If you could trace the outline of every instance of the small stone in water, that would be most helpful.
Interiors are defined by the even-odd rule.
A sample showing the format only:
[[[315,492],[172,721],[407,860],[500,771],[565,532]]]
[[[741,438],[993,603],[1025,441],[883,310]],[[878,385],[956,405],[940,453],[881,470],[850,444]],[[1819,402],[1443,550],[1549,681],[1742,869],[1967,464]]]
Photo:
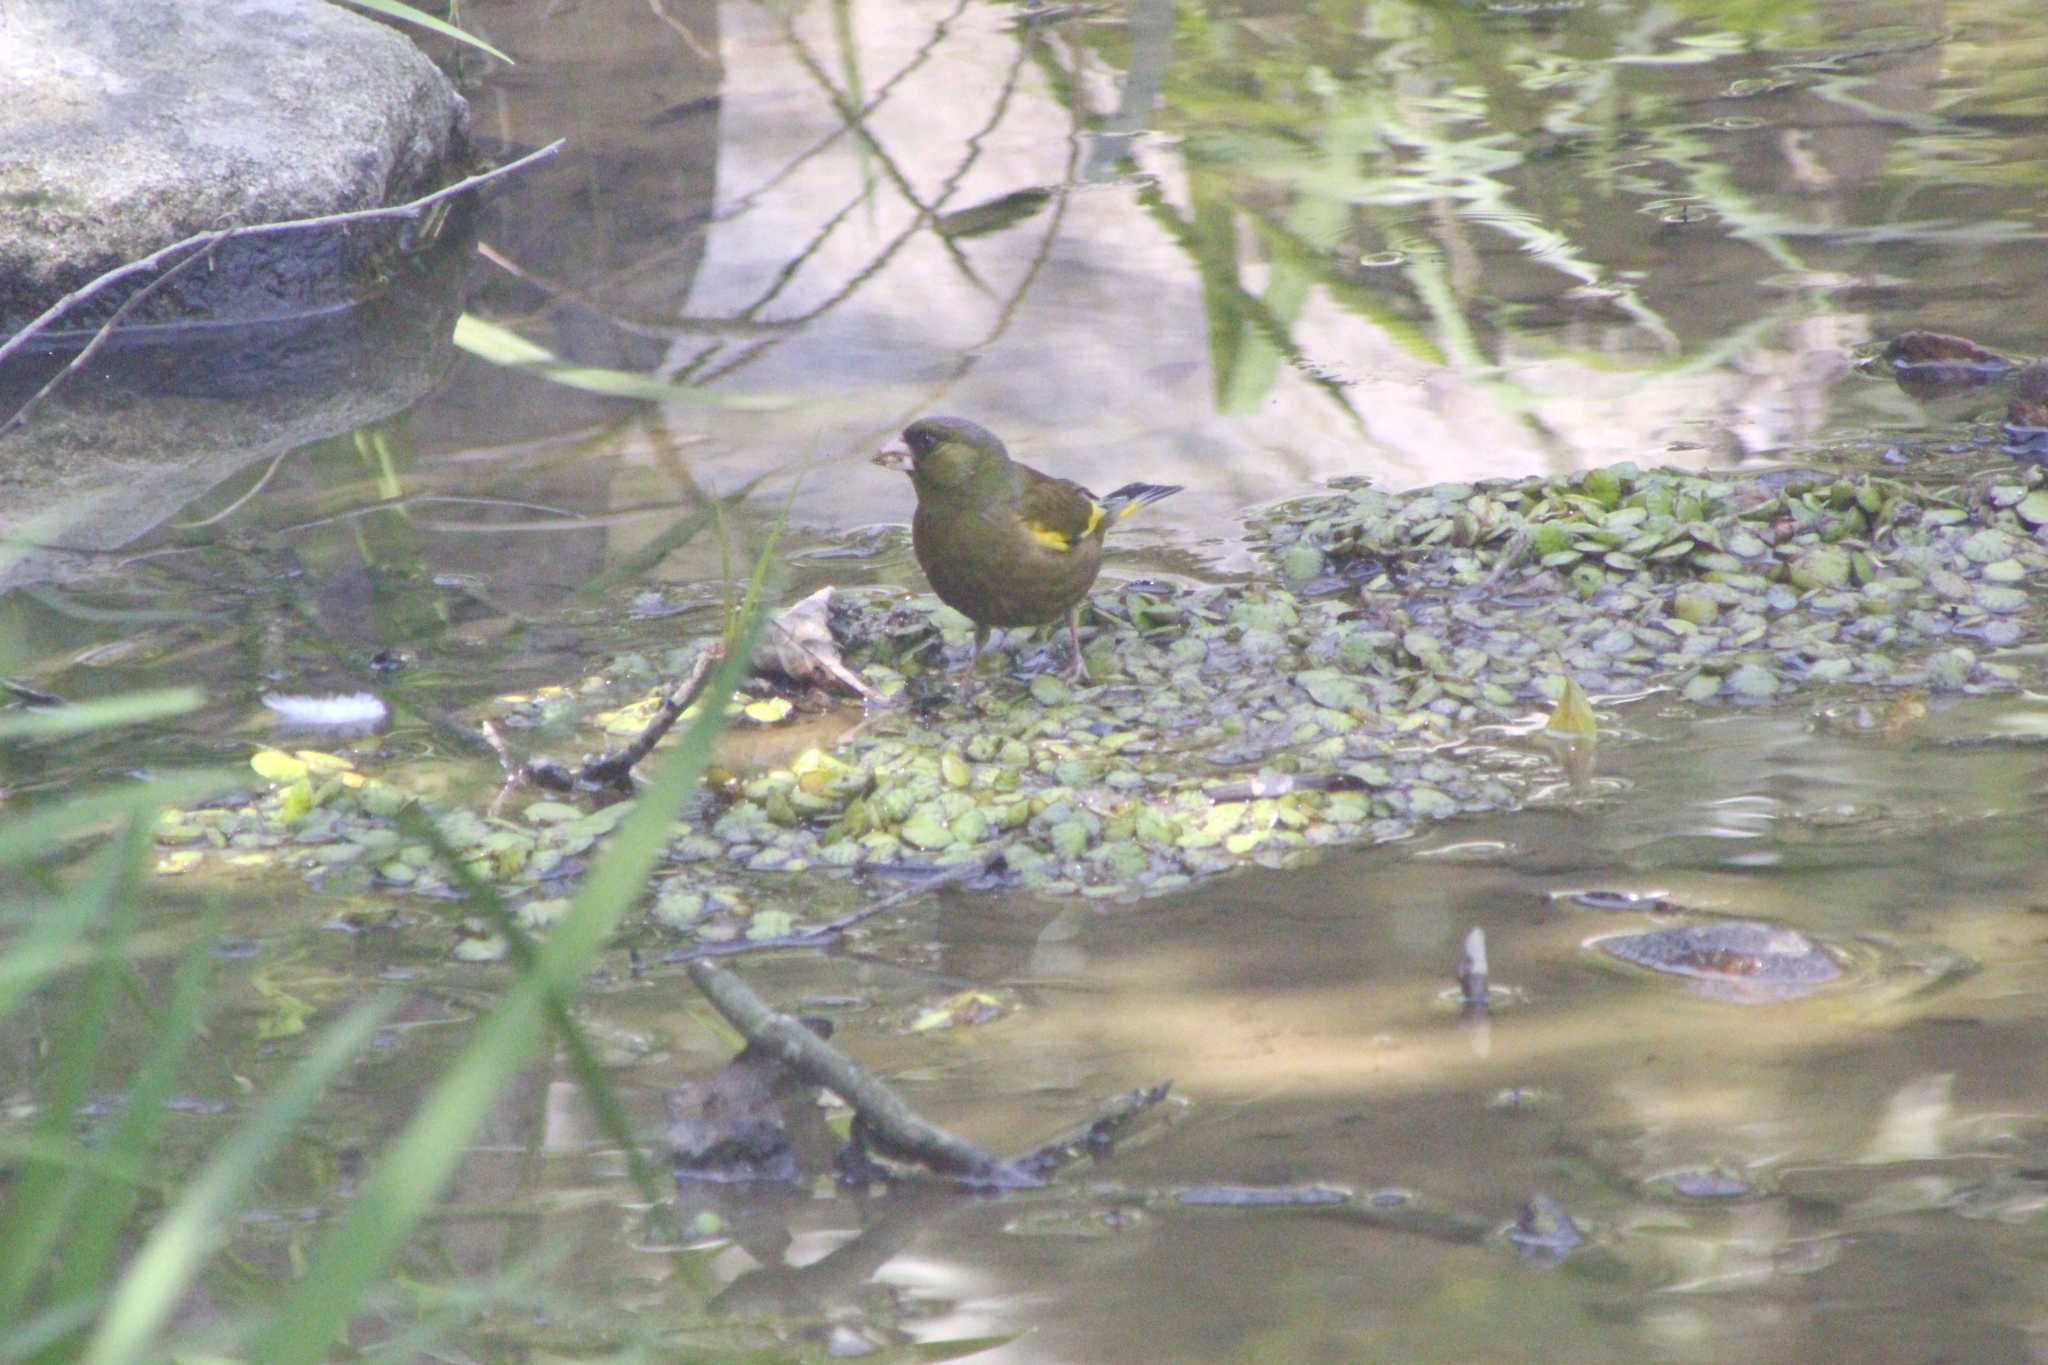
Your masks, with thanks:
[[[1665,1183],[1675,1192],[1687,1198],[1702,1199],[1722,1199],[1741,1198],[1753,1193],[1753,1185],[1718,1170],[1696,1170],[1675,1173],[1667,1178]]]
[[[1507,1230],[1506,1237],[1525,1257],[1543,1264],[1554,1264],[1564,1261],[1584,1240],[1584,1235],[1566,1210],[1554,1198],[1538,1193],[1525,1204],[1514,1225]]]
[[[1842,975],[1843,967],[1833,954],[1789,926],[1757,921],[1722,921],[1598,939],[1593,946],[1610,956],[1650,970],[1688,978],[1714,996],[1747,1003],[1788,1000],[1812,993]]]

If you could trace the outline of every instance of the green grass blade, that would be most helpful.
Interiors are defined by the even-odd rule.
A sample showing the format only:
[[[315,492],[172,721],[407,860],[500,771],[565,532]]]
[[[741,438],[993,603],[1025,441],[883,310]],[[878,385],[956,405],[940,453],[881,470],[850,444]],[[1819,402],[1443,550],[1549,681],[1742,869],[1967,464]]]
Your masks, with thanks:
[[[757,606],[765,586],[772,562],[773,551],[784,531],[803,480],[801,471],[795,478],[776,520],[770,529],[763,551],[757,558],[745,593],[737,611],[730,616],[727,624],[726,641],[729,651],[737,650],[740,634],[753,631]]]
[[[32,992],[63,971],[85,965],[93,951],[81,943],[98,916],[76,913],[68,899],[52,903],[37,919],[25,938],[9,945],[0,959],[0,1021],[10,1015]]]
[[[0,1333],[0,1365],[30,1360],[59,1345],[90,1324],[99,1312],[106,1296],[97,1293],[87,1297],[65,1301],[46,1308],[24,1321],[8,1324]]]
[[[667,843],[670,823],[695,789],[722,723],[725,701],[748,669],[753,632],[749,629],[746,648],[731,650],[703,693],[700,712],[674,749],[662,758],[647,789],[598,855],[565,917],[552,930],[533,964],[493,1010],[369,1177],[345,1220],[320,1240],[307,1274],[245,1354],[268,1365],[294,1365],[326,1358],[349,1311],[410,1236],[441,1193],[498,1093],[529,1060],[543,1032],[550,998],[570,999],[626,912],[644,893],[646,881]]]
[[[143,1165],[154,1151],[167,1114],[166,1103],[185,1076],[192,1043],[198,1035],[213,971],[212,948],[219,938],[221,910],[213,908],[174,975],[169,1004],[155,1024],[156,1043],[129,1088],[123,1113],[98,1149],[107,1161]],[[57,1300],[88,1296],[114,1278],[114,1269],[124,1250],[122,1234],[135,1210],[140,1190],[133,1185],[113,1185],[98,1179],[67,1233],[65,1258],[51,1291]]]
[[[139,811],[131,815],[119,838],[100,853],[90,875],[78,889],[69,912],[88,922],[104,919],[108,930],[99,955],[80,988],[64,1000],[63,1026],[38,1079],[38,1114],[31,1132],[42,1141],[69,1141],[78,1110],[91,1091],[105,1045],[113,1005],[126,965],[121,955],[139,914],[141,897],[135,893],[154,815]],[[31,1164],[18,1176],[0,1216],[0,1323],[19,1317],[63,1232],[71,1211],[90,1184],[76,1169]]]
[[[435,1350],[452,1337],[474,1342],[476,1324],[489,1315],[513,1311],[536,1319],[559,1319],[578,1311],[574,1301],[559,1296],[548,1280],[575,1252],[571,1247],[539,1247],[482,1279],[460,1278],[444,1284],[409,1283],[403,1293],[371,1292],[357,1308],[359,1313],[397,1318],[403,1312],[407,1325],[360,1353],[360,1365],[413,1365],[422,1360],[458,1358],[461,1353]],[[608,1350],[603,1357],[607,1365],[620,1365],[621,1357]]]
[[[37,942],[13,946],[0,956],[0,1013],[0,1019],[19,1007],[23,999],[53,978],[89,968],[101,954],[73,925],[64,923],[61,913],[50,926],[54,942]],[[175,955],[184,944],[184,938],[166,931],[132,934],[127,941],[127,955],[131,961]]]
[[[723,507],[738,506],[770,473],[756,475],[739,488],[709,506],[698,509],[638,547],[625,553],[616,565],[593,578],[575,591],[574,597],[585,600],[600,599],[624,583],[635,581],[717,521]]]
[[[0,1137],[0,1161],[16,1165],[39,1164],[71,1170],[90,1177],[102,1188],[113,1185],[130,1185],[142,1189],[157,1190],[164,1187],[143,1162],[125,1158],[117,1158],[81,1145],[69,1138],[55,1139],[31,1134],[13,1137]]]
[[[396,997],[381,997],[355,1007],[327,1032],[273,1093],[233,1133],[193,1179],[150,1236],[124,1274],[82,1359],[88,1365],[111,1365],[145,1358],[153,1339],[215,1249],[233,1209],[255,1177],[397,1005]]]
[[[53,850],[74,839],[104,831],[107,825],[141,811],[191,803],[213,797],[246,781],[246,770],[239,774],[222,771],[200,771],[161,775],[147,784],[112,789],[24,815],[10,815],[0,831],[0,865],[41,861],[49,856]]]
[[[490,44],[441,19],[396,0],[345,0],[357,7],[424,28],[480,50],[511,65],[516,64],[510,57]]]
[[[546,1002],[549,1023],[565,1051],[567,1068],[592,1108],[600,1128],[624,1155],[630,1176],[641,1195],[659,1215],[664,1209],[659,1172],[637,1143],[631,1122],[583,1029],[561,996],[551,994]],[[539,954],[532,938],[505,905],[495,887],[477,875],[423,809],[415,806],[399,813],[400,833],[425,842],[470,907],[490,922],[507,943],[510,959],[523,972],[533,971]]]
[[[205,694],[198,688],[182,687],[139,693],[0,716],[0,740],[38,740],[154,720],[190,712],[204,704]]]

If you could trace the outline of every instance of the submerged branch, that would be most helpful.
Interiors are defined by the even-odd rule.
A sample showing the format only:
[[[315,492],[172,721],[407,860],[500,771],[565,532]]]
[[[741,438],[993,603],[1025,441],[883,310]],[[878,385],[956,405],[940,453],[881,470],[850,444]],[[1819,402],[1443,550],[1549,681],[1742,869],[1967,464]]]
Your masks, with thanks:
[[[914,1162],[964,1183],[997,1188],[1028,1188],[1046,1183],[1039,1177],[923,1120],[890,1088],[822,1039],[795,1018],[773,1010],[737,976],[701,958],[686,965],[692,980],[751,1045],[762,1047],[806,1081],[827,1088],[851,1104],[882,1155]]]
[[[1470,1245],[1486,1241],[1497,1229],[1493,1222],[1431,1201],[1404,1190],[1380,1190],[1359,1195],[1341,1186],[1312,1184],[1279,1186],[1248,1186],[1218,1185],[1187,1187],[1170,1196],[1173,1203],[1183,1208],[1217,1208],[1247,1210],[1299,1209],[1301,1215],[1362,1225],[1372,1229],[1413,1234],[1453,1244]]]
[[[616,753],[588,759],[574,771],[548,760],[534,760],[512,768],[503,740],[490,732],[497,742],[492,746],[515,779],[550,789],[567,791],[582,787],[630,788],[632,768],[647,756],[703,691],[714,666],[726,656],[723,643],[712,642],[699,653],[688,676],[664,694],[656,714],[629,745]]]
[[[1134,1090],[1113,1099],[1091,1120],[1015,1159],[1002,1159],[922,1119],[883,1081],[875,1078],[799,1020],[774,1010],[734,974],[701,958],[688,962],[689,976],[753,1048],[768,1053],[803,1081],[831,1090],[855,1109],[853,1162],[862,1166],[867,1145],[887,1158],[914,1163],[968,1185],[1007,1189],[1043,1187],[1058,1170],[1083,1156],[1104,1154],[1116,1137],[1136,1119],[1165,1100],[1172,1082]]]
[[[1042,1178],[1048,1178],[1065,1166],[1085,1156],[1098,1156],[1106,1153],[1118,1135],[1140,1116],[1161,1103],[1168,1097],[1172,1084],[1170,1080],[1154,1086],[1135,1089],[1114,1098],[1093,1119],[1015,1159],[1014,1165]]]
[[[672,952],[663,960],[671,962],[755,952],[835,947],[846,931],[875,916],[901,906],[944,887],[987,873],[1000,856],[992,853],[984,857],[953,865],[914,885],[900,889],[809,931],[770,938],[728,943],[711,943]]]

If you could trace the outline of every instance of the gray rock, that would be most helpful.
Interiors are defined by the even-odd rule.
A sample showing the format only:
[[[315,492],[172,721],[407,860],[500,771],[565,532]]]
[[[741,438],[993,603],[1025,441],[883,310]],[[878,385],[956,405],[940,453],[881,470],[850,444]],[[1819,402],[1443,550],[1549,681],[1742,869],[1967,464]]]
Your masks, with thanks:
[[[467,105],[405,34],[323,0],[8,0],[0,16],[0,340],[63,295],[108,271],[205,230],[326,215],[402,203],[454,177],[443,163],[464,151]],[[459,304],[457,233],[415,253],[413,222],[400,219],[227,242],[126,316],[112,344],[26,423],[0,434],[0,532],[45,548],[0,552],[0,587],[92,572],[180,505],[247,464],[379,418],[416,400],[449,364],[448,330]],[[82,303],[0,369],[0,419],[13,412],[150,275],[142,274]]]
[[[72,380],[26,424],[0,434],[0,593],[32,582],[86,578],[119,566],[118,551],[154,530],[183,505],[250,465],[407,409],[438,382],[455,358],[449,335],[461,300],[449,261],[439,270],[411,273],[407,288],[375,302],[289,327],[261,327],[245,349],[185,344],[139,348]],[[204,384],[151,384],[147,393],[105,372],[148,368],[155,363],[158,379],[189,369],[203,371]],[[0,381],[0,416],[27,397],[27,387]]]
[[[468,108],[446,78],[403,33],[321,0],[12,0],[0,17],[0,336],[10,334],[56,298],[110,269],[203,230],[322,215],[401,202],[434,187],[444,161],[464,147]],[[210,266],[192,268],[129,317],[136,322],[275,318],[347,303],[358,273],[398,238],[397,225],[309,242],[307,234],[239,241],[221,249]],[[63,320],[66,331],[92,330],[125,296],[114,289]]]

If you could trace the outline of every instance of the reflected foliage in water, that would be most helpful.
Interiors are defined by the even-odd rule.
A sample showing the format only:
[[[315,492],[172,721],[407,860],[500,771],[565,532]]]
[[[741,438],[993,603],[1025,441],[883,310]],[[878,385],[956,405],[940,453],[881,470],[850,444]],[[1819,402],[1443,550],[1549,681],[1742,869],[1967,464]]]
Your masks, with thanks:
[[[601,745],[547,685],[633,686],[683,641],[713,635],[800,464],[788,601],[820,586],[915,588],[903,485],[855,459],[917,412],[969,412],[1052,473],[1191,486],[1112,556],[1103,587],[1150,572],[1190,599],[1252,569],[1258,505],[1339,474],[1403,487],[1607,466],[1793,460],[1854,483],[1874,464],[1924,487],[2032,495],[1986,425],[2005,395],[1912,392],[1852,371],[1857,353],[1914,328],[1966,334],[2016,358],[2038,350],[2045,35],[2031,0],[1313,5],[676,4],[575,9],[504,0],[463,14],[522,67],[470,81],[481,127],[572,147],[499,200],[468,308],[565,363],[784,406],[655,406],[653,384],[572,389],[471,356],[408,414],[308,447],[217,486],[92,582],[16,588],[0,599],[0,673],[70,701],[198,682],[207,698],[185,721],[6,742],[8,808],[37,810],[80,783],[203,760],[243,769],[267,691],[377,690],[400,718],[347,756],[481,809],[497,769],[454,738],[492,696],[518,691],[522,746]],[[525,1273],[530,1302],[479,1304],[474,1347],[578,1351],[632,1329],[679,1351],[928,1359],[982,1345],[989,1360],[2021,1358],[2039,1350],[2038,1246],[2048,1134],[2038,1036],[2046,997],[2038,648],[1967,615],[2032,613],[1965,551],[1963,613],[1922,603],[1927,637],[2027,690],[2005,698],[1869,692],[1817,672],[1808,701],[1704,711],[1660,693],[1598,696],[1599,746],[1576,759],[1516,750],[1530,803],[1184,887],[1138,906],[954,887],[838,949],[748,964],[764,995],[836,1020],[841,1041],[933,1116],[982,1141],[1053,1132],[1086,1101],[1170,1074],[1189,1105],[1052,1194],[985,1201],[788,1186],[772,1197],[684,1195],[685,1248],[651,1240],[619,1153],[551,1060],[502,1096],[407,1267],[422,1285]],[[325,1112],[231,1236],[243,1263],[287,1274],[315,1224],[353,1205],[366,1135],[392,1131],[511,981],[437,900],[394,900],[336,852],[282,867],[224,815],[218,848],[143,885],[149,924],[184,934],[207,895],[229,902],[213,1049],[220,1061],[163,1118],[171,1165],[197,1161],[328,1023],[383,982],[405,995],[357,1084]],[[604,955],[579,1017],[637,1132],[657,1139],[676,1084],[716,1073],[732,1047],[662,954],[678,942],[657,899]],[[1589,940],[1664,929],[1675,912],[1773,926],[1839,953],[1844,976],[1805,998],[1740,1007],[1599,963]],[[1635,551],[1571,527],[1539,550],[1593,591]],[[1464,1018],[1451,975],[1471,929],[1484,929],[1493,1009]],[[0,1051],[0,1091],[25,1096],[45,1061],[31,1033]],[[790,873],[799,910],[855,894],[842,873]],[[1851,551],[1804,564],[1824,589],[1878,580]],[[1290,545],[1305,584],[1350,551],[1329,539]],[[667,914],[723,913],[745,869]],[[1275,1204],[1272,1192],[1328,1189],[1349,1202]],[[128,1022],[112,1053],[142,1056],[148,1028]],[[1557,1263],[1515,1255],[1517,1224]],[[509,832],[479,813],[476,848]]]

